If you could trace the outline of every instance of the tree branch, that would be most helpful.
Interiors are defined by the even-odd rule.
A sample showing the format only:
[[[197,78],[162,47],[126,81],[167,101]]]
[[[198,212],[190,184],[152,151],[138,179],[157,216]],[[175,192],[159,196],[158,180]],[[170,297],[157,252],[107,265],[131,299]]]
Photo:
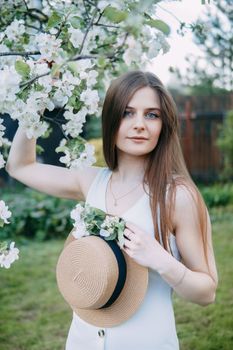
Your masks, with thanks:
[[[120,27],[121,26],[111,25],[99,23],[95,22],[97,23],[93,23],[93,25],[98,26],[100,26],[108,28],[112,28],[119,29]]]
[[[34,55],[38,55],[41,53],[38,51],[29,51],[27,52],[0,52],[0,57],[3,56],[26,56],[24,57]]]
[[[78,61],[84,59],[97,59],[103,56],[95,55],[79,55],[72,57],[66,60],[68,61],[65,62]],[[115,53],[105,54],[106,57],[111,59],[111,58],[115,57]]]
[[[46,73],[44,73],[33,78],[25,82],[20,84],[20,88],[24,87],[33,83],[40,78],[46,76],[50,74],[50,71]]]
[[[27,10],[28,11],[29,11],[28,4],[27,6],[26,0],[23,0],[23,2]]]
[[[60,129],[64,137],[68,140],[69,140],[69,138],[65,133],[63,129],[61,124],[52,118],[44,116],[42,118],[56,124]]]
[[[96,7],[94,11],[93,15],[88,25],[83,38],[80,48],[79,53],[80,55],[83,49],[86,38],[88,33],[90,29],[93,24],[95,17],[98,12],[98,8]]]

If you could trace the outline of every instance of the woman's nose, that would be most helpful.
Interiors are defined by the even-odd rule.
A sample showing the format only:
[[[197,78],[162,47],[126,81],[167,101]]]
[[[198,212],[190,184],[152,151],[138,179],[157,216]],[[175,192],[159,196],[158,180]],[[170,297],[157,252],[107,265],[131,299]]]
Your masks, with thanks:
[[[145,123],[144,116],[138,115],[135,116],[134,125],[134,129],[138,130],[139,129],[144,129],[145,127]]]

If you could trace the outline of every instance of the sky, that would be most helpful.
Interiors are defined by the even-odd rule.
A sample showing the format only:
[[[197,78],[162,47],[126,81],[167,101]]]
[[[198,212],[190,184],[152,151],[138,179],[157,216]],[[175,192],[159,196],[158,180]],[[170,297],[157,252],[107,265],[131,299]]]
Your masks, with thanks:
[[[154,59],[152,64],[148,66],[148,70],[153,71],[162,81],[165,85],[179,83],[175,81],[175,77],[168,70],[170,65],[172,66],[180,68],[181,72],[185,73],[185,69],[187,65],[184,57],[191,53],[195,55],[201,54],[201,52],[195,44],[193,43],[191,31],[186,33],[183,37],[175,32],[179,27],[179,22],[172,16],[174,15],[179,18],[179,20],[189,23],[195,22],[197,18],[203,15],[207,8],[213,6],[211,3],[214,0],[210,0],[210,4],[206,0],[206,4],[202,4],[202,0],[177,0],[179,1],[162,2],[158,3],[158,9],[156,13],[158,17],[166,22],[170,26],[171,32],[167,40],[170,45],[170,49],[168,53],[164,54],[160,54]],[[166,9],[172,13],[172,15],[163,10]]]

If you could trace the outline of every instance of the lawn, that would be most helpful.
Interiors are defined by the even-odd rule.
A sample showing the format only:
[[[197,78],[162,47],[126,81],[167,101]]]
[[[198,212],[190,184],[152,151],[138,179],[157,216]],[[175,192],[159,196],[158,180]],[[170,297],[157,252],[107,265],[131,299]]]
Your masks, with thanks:
[[[20,259],[8,270],[0,269],[0,350],[63,350],[71,319],[72,313],[61,297],[57,289],[55,277],[55,269],[57,258],[63,246],[63,240],[53,240],[45,242],[32,242],[20,247]],[[219,276],[219,285],[215,304],[203,307],[187,302],[174,295],[174,306],[176,318],[178,336],[180,340],[180,350],[233,350],[233,287],[232,283],[233,269],[231,262],[233,254],[233,219],[229,210],[211,210],[213,226],[213,240]]]

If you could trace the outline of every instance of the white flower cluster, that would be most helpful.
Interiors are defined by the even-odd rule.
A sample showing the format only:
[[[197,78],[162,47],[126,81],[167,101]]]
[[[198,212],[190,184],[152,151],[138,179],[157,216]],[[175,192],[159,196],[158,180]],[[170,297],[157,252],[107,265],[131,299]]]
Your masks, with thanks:
[[[54,61],[57,63],[61,63],[63,62],[62,55],[64,55],[63,50],[61,47],[62,40],[61,39],[57,39],[54,35],[43,33],[41,33],[36,36],[35,44],[36,43],[39,50],[43,59],[45,59],[49,61]]]
[[[9,66],[4,66],[4,68],[0,70],[0,82],[1,80],[0,89],[0,107],[1,113],[8,113],[9,110],[16,99],[16,95],[20,90],[20,88],[21,76],[18,74],[13,66],[7,67]]]
[[[89,236],[90,234],[87,229],[85,222],[82,217],[81,215],[85,213],[85,206],[84,208],[81,204],[77,204],[73,210],[72,210],[70,215],[73,220],[75,221],[73,225],[74,225],[74,229],[73,229],[72,233],[75,238],[80,238],[85,236]]]
[[[12,263],[16,260],[18,259],[18,255],[19,251],[18,249],[14,247],[15,243],[16,242],[11,242],[9,249],[6,242],[0,242],[0,267],[2,267],[9,268]],[[0,200],[0,227],[4,227],[4,224],[9,224],[8,218],[9,219],[10,218],[12,214],[8,208],[3,200]]]
[[[11,217],[12,213],[11,213],[3,200],[0,200],[0,227],[4,225],[5,224],[9,224],[9,223],[8,219]]]
[[[66,139],[62,139],[60,143],[60,145],[56,150],[57,152],[61,152],[65,153],[65,156],[63,156],[58,160],[63,163],[69,168],[78,169],[82,169],[86,167],[91,165],[96,162],[96,158],[94,157],[95,147],[92,145],[86,142],[84,146],[84,150],[80,152],[79,147],[75,147],[73,148],[66,146],[67,142],[67,140]]]
[[[0,267],[3,267],[8,269],[14,261],[19,259],[18,253],[19,255],[19,249],[15,247],[14,248],[15,242],[11,242],[10,245],[9,249],[3,250],[4,249],[0,249]]]
[[[3,119],[0,118],[0,146],[1,148],[4,142],[4,138],[3,137],[5,128],[3,124],[1,123],[3,123]],[[5,163],[5,161],[2,154],[1,153],[0,151],[0,169],[4,167]]]
[[[170,47],[168,43],[164,34],[160,31],[150,27],[145,24],[142,29],[140,38],[137,40],[132,36],[128,36],[126,40],[127,49],[124,51],[123,58],[126,64],[129,66],[133,63],[132,62],[136,63],[141,60],[142,65],[150,60],[155,58],[160,52],[162,49],[163,55],[168,51]],[[118,38],[118,42],[123,39]]]
[[[169,47],[162,32],[146,23],[140,11],[155,12],[155,6],[150,7],[146,2],[142,4],[137,0],[134,5],[137,9],[132,16],[130,3],[124,0],[117,0],[113,3],[109,0],[100,0],[88,10],[88,15],[98,17],[101,11],[101,22],[103,26],[94,25],[89,28],[85,27],[84,22],[79,19],[86,17],[86,10],[83,1],[77,0],[74,5],[73,1],[45,0],[39,5],[32,0],[26,0],[29,8],[37,8],[49,18],[48,22],[40,23],[31,19],[32,23],[28,23],[27,18],[21,19],[15,18],[0,35],[0,52],[19,51],[35,51],[35,54],[9,57],[4,55],[0,68],[0,79],[2,83],[0,87],[0,112],[10,114],[13,119],[17,119],[25,131],[28,138],[37,138],[44,135],[48,129],[48,124],[43,119],[43,113],[45,109],[53,111],[55,107],[64,108],[65,123],[61,125],[66,138],[77,138],[82,131],[87,115],[99,115],[99,97],[96,87],[98,76],[97,67],[104,67],[108,60],[106,53],[111,52],[124,52],[123,57],[124,63],[129,66],[133,63],[143,66],[148,60],[157,56],[160,51],[166,52]],[[93,146],[85,145],[85,151],[80,153],[79,148],[71,149],[67,143],[65,154],[60,160],[68,167],[81,167],[90,165],[96,160],[93,156]],[[129,28],[136,28],[135,22],[141,28],[138,35],[130,32]],[[111,20],[115,13],[119,13],[119,19],[122,15],[127,20]],[[89,59],[84,55],[100,57],[99,61],[93,58]],[[109,10],[109,14],[102,13],[107,6]],[[109,69],[108,67],[105,72],[100,73],[105,77]],[[83,55],[85,59],[80,60],[78,55]],[[0,154],[0,165],[4,163]]]
[[[25,27],[24,22],[23,20],[19,20],[16,19],[6,28],[5,33],[5,34],[9,40],[15,41],[19,39],[23,35],[25,31]]]
[[[112,216],[106,215],[106,217],[102,224],[101,225],[100,235],[104,237],[109,237],[114,231],[114,229],[115,225],[119,223],[120,219],[120,218],[116,216]]]
[[[62,126],[64,130],[66,135],[69,135],[74,138],[78,136],[82,131],[83,125],[84,124],[86,120],[86,116],[88,112],[87,108],[85,107],[84,107],[76,113],[74,113],[74,109],[72,107],[68,106],[68,109],[65,111],[64,116],[67,121],[68,119],[68,122],[64,125]]]
[[[74,76],[70,71],[67,71],[63,74],[61,79],[57,80],[53,83],[53,86],[56,87],[56,91],[52,98],[54,103],[57,107],[62,107],[67,103],[69,99],[72,95],[73,91],[77,85],[78,87],[80,83],[80,78]]]
[[[110,216],[105,214],[102,210],[92,207],[86,202],[85,205],[77,204],[75,208],[71,211],[71,217],[74,221],[72,234],[76,239],[87,236],[94,235],[100,236],[107,240],[117,239],[120,246],[122,247],[124,243],[124,232],[125,224],[124,220],[116,216]]]

